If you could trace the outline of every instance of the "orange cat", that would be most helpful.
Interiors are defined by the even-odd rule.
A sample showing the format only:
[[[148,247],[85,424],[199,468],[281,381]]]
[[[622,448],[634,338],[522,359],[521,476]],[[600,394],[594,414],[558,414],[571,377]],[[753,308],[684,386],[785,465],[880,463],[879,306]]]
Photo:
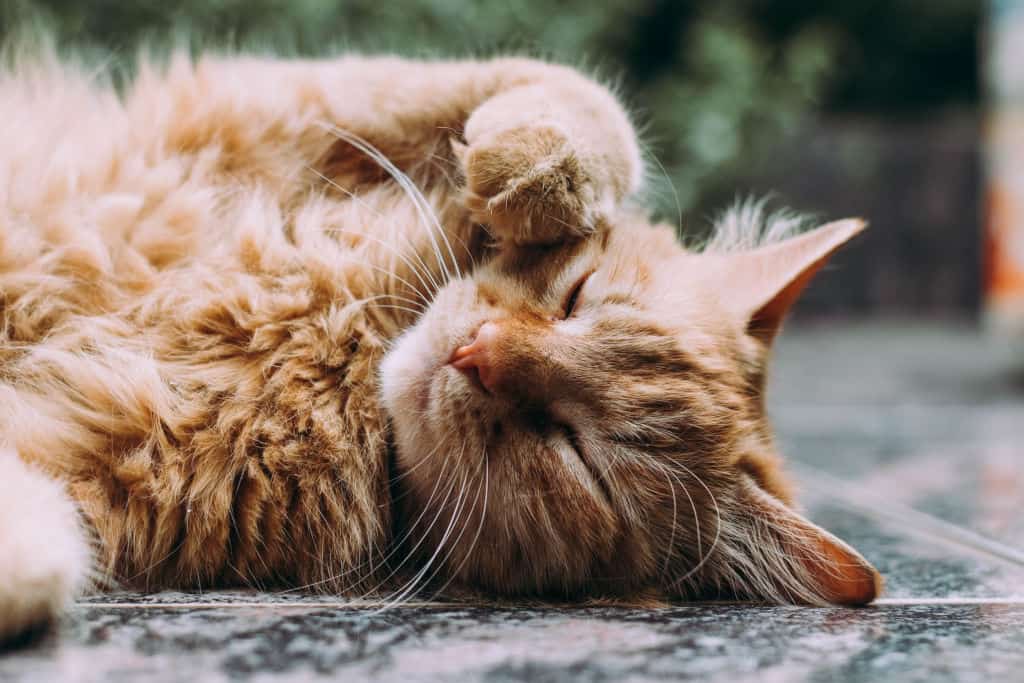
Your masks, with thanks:
[[[876,597],[879,576],[855,551],[794,512],[763,410],[764,371],[771,341],[786,311],[817,268],[862,226],[849,220],[784,240],[750,207],[731,213],[704,251],[684,250],[669,227],[653,225],[626,201],[639,188],[643,170],[634,131],[612,94],[569,68],[521,59],[431,63],[351,57],[326,62],[242,58],[175,60],[165,71],[143,67],[124,95],[71,68],[37,58],[11,68],[0,80],[0,484],[0,637],[48,620],[85,586],[288,586],[402,598],[421,588],[453,586],[506,596],[744,596],[760,600],[860,604]]]

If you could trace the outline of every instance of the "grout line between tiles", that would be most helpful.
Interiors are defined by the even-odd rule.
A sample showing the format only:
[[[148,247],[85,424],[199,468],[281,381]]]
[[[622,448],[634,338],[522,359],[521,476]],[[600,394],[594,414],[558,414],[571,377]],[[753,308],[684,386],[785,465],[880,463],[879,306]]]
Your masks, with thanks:
[[[282,601],[267,600],[263,601],[186,601],[108,602],[90,602],[82,601],[74,603],[76,607],[90,607],[124,609],[129,608],[204,608],[217,607],[236,608],[289,607],[312,608],[367,609],[380,609],[380,603],[360,601]],[[462,603],[424,602],[402,603],[401,607],[420,608],[446,608],[474,606]]]
[[[329,608],[359,610],[380,609],[378,604],[362,602],[328,601],[302,602],[248,601],[209,601],[157,602],[77,602],[77,608],[128,609],[167,608],[190,609],[226,608],[232,609],[251,608],[294,608],[317,609]],[[926,606],[1024,606],[1024,597],[995,597],[912,598],[884,598],[876,600],[871,606],[877,607]],[[421,603],[408,603],[395,608],[465,608],[484,607],[500,609],[516,608],[509,605],[425,602]],[[764,607],[750,603],[697,602],[671,605],[666,608],[652,608],[651,611],[684,607],[727,607],[740,608],[753,606]],[[528,606],[521,609],[536,609],[536,606]],[[571,613],[575,608],[568,608],[565,613]],[[625,607],[630,610],[637,609]]]
[[[955,606],[959,605],[996,606],[1024,606],[1024,597],[996,597],[974,598],[953,597],[951,598],[882,598],[875,601],[872,605],[885,607],[894,606],[935,606],[950,605]]]

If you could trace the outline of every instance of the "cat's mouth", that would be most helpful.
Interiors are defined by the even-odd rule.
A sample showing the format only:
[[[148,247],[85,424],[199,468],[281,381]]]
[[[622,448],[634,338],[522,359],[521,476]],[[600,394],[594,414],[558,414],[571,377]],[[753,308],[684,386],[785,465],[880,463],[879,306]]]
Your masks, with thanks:
[[[479,376],[471,370],[462,370],[454,366],[449,362],[442,360],[431,366],[423,375],[416,392],[416,403],[421,415],[429,415],[433,412],[432,408],[443,409],[443,404],[448,403],[459,394],[463,394],[466,390],[475,397],[487,397],[491,395],[480,381]]]
[[[464,358],[460,359],[458,351],[465,346],[457,345],[454,351],[446,357],[433,363],[423,375],[423,379],[418,388],[416,398],[417,406],[423,415],[429,411],[431,403],[435,399],[434,392],[439,389],[443,392],[447,383],[453,380],[458,381],[460,376],[477,392],[487,395],[491,394],[482,381],[479,370],[474,364],[466,362]]]

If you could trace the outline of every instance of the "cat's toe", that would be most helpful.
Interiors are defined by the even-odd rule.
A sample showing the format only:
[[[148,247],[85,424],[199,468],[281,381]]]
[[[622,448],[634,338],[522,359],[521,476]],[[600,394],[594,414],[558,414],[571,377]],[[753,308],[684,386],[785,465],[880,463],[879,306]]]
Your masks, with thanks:
[[[557,242],[586,235],[594,231],[598,214],[596,194],[584,164],[572,147],[565,132],[555,125],[539,124],[502,132],[479,141],[464,150],[463,157],[466,174],[465,203],[475,221],[487,225],[496,238],[522,244]]]

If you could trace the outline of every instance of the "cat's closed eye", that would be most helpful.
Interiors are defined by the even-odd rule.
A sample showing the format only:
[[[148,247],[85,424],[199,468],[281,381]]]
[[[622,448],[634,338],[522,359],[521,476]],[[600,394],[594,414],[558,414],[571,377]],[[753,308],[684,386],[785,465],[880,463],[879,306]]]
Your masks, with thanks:
[[[593,273],[593,271],[588,271],[578,278],[570,289],[563,306],[563,310],[564,318],[567,319],[571,317],[579,302],[585,285],[587,281]]]

